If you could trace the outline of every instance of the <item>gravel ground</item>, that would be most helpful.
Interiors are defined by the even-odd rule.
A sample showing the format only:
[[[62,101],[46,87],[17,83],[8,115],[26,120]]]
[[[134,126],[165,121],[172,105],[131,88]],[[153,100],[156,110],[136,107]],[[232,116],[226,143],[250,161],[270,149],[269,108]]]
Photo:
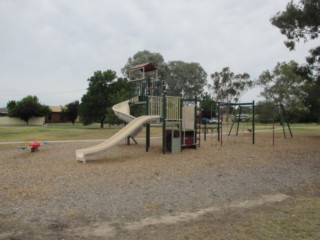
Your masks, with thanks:
[[[300,135],[285,139],[280,136],[276,137],[276,144],[273,148],[270,134],[258,134],[255,145],[251,145],[249,133],[236,137],[225,137],[223,147],[209,135],[197,150],[185,149],[181,153],[162,155],[161,150],[161,140],[152,140],[150,152],[144,151],[144,140],[137,140],[141,144],[128,146],[123,143],[108,151],[90,157],[85,164],[75,161],[75,150],[97,144],[90,142],[49,143],[41,146],[38,152],[32,153],[28,150],[19,150],[15,144],[0,145],[0,197],[1,201],[0,218],[0,239],[135,239],[134,231],[142,229],[149,225],[164,224],[166,220],[171,227],[178,226],[173,222],[188,221],[202,211],[213,211],[252,199],[260,199],[264,196],[288,196],[305,189],[319,190],[320,182],[320,136]],[[165,239],[164,233],[158,238]],[[139,235],[139,239],[149,239]],[[179,220],[171,218],[179,216]]]

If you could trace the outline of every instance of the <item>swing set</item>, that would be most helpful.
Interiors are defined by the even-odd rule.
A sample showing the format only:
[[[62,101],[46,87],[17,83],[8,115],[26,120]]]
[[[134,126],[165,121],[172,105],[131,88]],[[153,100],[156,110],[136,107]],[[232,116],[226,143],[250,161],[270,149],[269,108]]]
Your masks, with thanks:
[[[218,125],[218,143],[219,141],[221,146],[223,142],[222,123],[222,108],[225,107],[229,108],[230,107],[238,107],[236,112],[235,113],[234,117],[234,121],[233,121],[230,129],[228,135],[230,136],[232,130],[236,122],[237,126],[236,127],[236,136],[238,136],[240,122],[242,121],[242,111],[243,107],[248,106],[252,108],[252,126],[249,130],[252,134],[252,144],[255,144],[255,103],[254,101],[250,103],[226,103],[218,102],[218,120],[219,118]]]
[[[230,107],[237,107],[237,109],[235,110],[232,123],[227,136],[230,136],[234,127],[235,127],[235,135],[238,136],[239,132],[239,127],[241,122],[246,121],[247,123],[247,131],[251,133],[252,137],[252,144],[255,144],[256,135],[255,137],[256,130],[255,101],[245,103],[224,103],[218,102],[218,120],[219,118],[218,125],[218,134],[217,139],[222,147],[223,141],[223,128],[222,121],[223,119],[222,108],[226,107],[227,109]],[[285,125],[288,128],[291,138],[293,137],[289,122],[285,110],[283,104],[278,105],[279,112],[280,122],[282,126],[283,134],[284,138],[286,138],[286,134]],[[272,131],[273,147],[274,145],[275,134],[274,123],[274,119],[272,119],[273,126]],[[245,107],[251,108],[251,114],[242,114]],[[251,118],[251,127],[249,127],[248,122]]]

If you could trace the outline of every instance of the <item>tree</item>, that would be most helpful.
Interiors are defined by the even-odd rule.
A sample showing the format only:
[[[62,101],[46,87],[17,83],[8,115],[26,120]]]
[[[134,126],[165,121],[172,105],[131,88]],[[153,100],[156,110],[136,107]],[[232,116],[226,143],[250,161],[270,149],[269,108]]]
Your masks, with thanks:
[[[291,50],[294,50],[296,42],[298,42],[302,39],[305,41],[313,40],[319,37],[320,29],[320,0],[301,0],[297,3],[292,0],[287,4],[286,10],[282,12],[278,12],[271,20],[272,24],[280,29],[281,33],[287,37],[287,41],[285,41],[285,45]],[[311,69],[315,71],[317,81],[320,81],[320,46],[310,50],[310,56],[306,58]]]
[[[287,41],[285,41],[285,45],[291,50],[295,50],[295,44],[301,40],[308,41],[317,39],[319,37],[320,29],[320,0],[301,0],[297,3],[291,0],[288,4],[285,11],[277,13],[271,20],[272,24],[280,29],[281,33],[287,37]],[[305,92],[307,95],[305,104],[307,105],[310,111],[309,120],[320,122],[320,97],[319,93],[320,87],[320,46],[318,46],[309,50],[310,55],[306,58],[308,65],[299,68],[297,73],[309,80],[305,86]]]
[[[107,115],[108,123],[111,124],[119,124],[122,122],[114,113],[112,109],[112,106],[125,100],[129,99],[131,95],[130,93],[130,89],[128,80],[125,78],[118,78],[117,81],[111,83],[109,87],[110,89],[110,97],[109,106],[107,110]]]
[[[303,120],[304,117],[309,111],[305,104],[305,100],[308,94],[305,91],[305,84],[307,80],[303,78],[300,74],[296,74],[299,68],[299,64],[294,61],[290,61],[289,63],[278,63],[271,73],[269,70],[265,71],[258,77],[258,84],[265,88],[261,94],[265,98],[267,102],[272,102],[278,105],[283,104],[288,112],[292,120],[299,121]]]
[[[229,67],[224,67],[221,72],[216,72],[210,75],[213,83],[213,84],[209,86],[216,98],[216,101],[229,103],[234,102],[238,102],[242,94],[246,91],[253,86],[253,82],[250,78],[250,75],[248,73],[236,74],[230,71]]]
[[[167,91],[169,95],[178,96],[181,94],[185,98],[190,98],[201,95],[203,91],[204,86],[206,85],[207,80],[207,74],[204,70],[199,63],[188,63],[181,61],[172,61],[167,64],[165,76],[165,81],[167,85]]]
[[[200,105],[202,112],[201,116],[207,118],[211,118],[215,116],[216,116],[217,112],[216,113],[217,108],[217,104],[216,103],[208,93],[205,93],[202,97],[201,101],[201,105]]]
[[[274,121],[279,121],[279,110],[274,102],[266,101],[260,101],[256,104],[255,111],[255,112],[259,121],[262,123],[271,123]]]
[[[147,62],[151,62],[157,67],[159,80],[165,80],[167,86],[167,90],[168,94],[177,96],[183,93],[183,97],[193,97],[199,95],[203,92],[203,88],[206,84],[207,73],[204,70],[199,63],[186,63],[182,61],[172,61],[165,64],[163,56],[159,53],[153,53],[149,51],[145,50],[136,53],[133,57],[128,59],[128,61],[122,70],[125,76],[128,76],[127,72],[130,67]],[[155,84],[161,84],[159,82]],[[162,86],[157,86],[160,88]]]
[[[8,111],[8,115],[11,117],[17,117],[21,119],[27,123],[27,126],[29,123],[29,119],[33,117],[39,117],[44,116],[50,113],[50,110],[48,106],[40,104],[38,98],[35,96],[30,96],[30,95],[26,97],[19,101],[9,101],[7,105]]]
[[[64,108],[65,113],[70,121],[71,121],[74,126],[75,121],[77,118],[79,114],[79,105],[80,105],[78,100],[77,100],[75,101],[74,101],[66,105],[65,110]]]
[[[111,96],[110,85],[111,83],[116,80],[116,74],[113,70],[108,70],[103,72],[101,71],[96,71],[92,77],[88,79],[89,85],[87,89],[87,93],[82,96],[79,111],[83,124],[86,125],[92,124],[94,122],[99,122],[102,129],[104,126],[104,122],[106,118],[107,108],[111,106],[110,103],[110,94]]]
[[[310,113],[307,119],[306,120],[310,122],[315,122],[320,123],[320,95],[319,97],[320,89],[320,84],[313,83],[311,82],[307,82],[304,87],[304,89],[307,95],[305,99],[304,98],[304,102],[306,106],[309,109]]]

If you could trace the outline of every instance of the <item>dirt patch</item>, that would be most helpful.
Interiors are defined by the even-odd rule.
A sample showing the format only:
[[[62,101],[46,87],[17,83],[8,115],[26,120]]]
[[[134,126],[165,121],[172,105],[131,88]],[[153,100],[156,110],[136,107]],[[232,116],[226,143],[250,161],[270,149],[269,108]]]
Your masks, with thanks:
[[[263,196],[262,198],[253,200],[247,200],[242,202],[238,202],[232,203],[226,206],[214,207],[199,210],[195,212],[184,212],[174,215],[168,215],[162,216],[155,218],[148,218],[141,220],[138,222],[127,223],[124,228],[128,230],[138,230],[142,229],[147,226],[157,225],[162,224],[177,224],[181,222],[186,222],[197,219],[206,214],[212,213],[228,209],[248,208],[252,208],[260,206],[266,203],[280,202],[288,198],[288,195],[280,194],[272,195]]]
[[[206,142],[202,141],[200,149],[186,149],[178,154],[161,154],[161,140],[152,140],[150,150],[146,153],[144,149],[144,140],[139,140],[139,144],[129,146],[122,144],[106,152],[91,156],[85,164],[75,161],[75,150],[96,144],[91,142],[61,143],[51,143],[41,146],[40,151],[36,153],[20,150],[14,145],[0,145],[0,196],[1,200],[0,217],[0,239],[171,239],[211,239],[215,235],[219,239],[230,239],[228,233],[233,229],[245,238],[259,238],[258,231],[252,233],[249,226],[255,218],[258,223],[269,211],[274,213],[271,219],[282,209],[295,204],[298,198],[303,200],[297,202],[310,210],[298,212],[309,216],[313,223],[303,225],[306,235],[317,236],[314,226],[320,223],[312,213],[320,209],[314,202],[319,199],[320,173],[320,139],[311,135],[298,135],[291,139],[276,138],[276,146],[272,146],[271,134],[259,134],[256,138],[256,144],[252,146],[250,135],[244,134],[238,137],[224,138],[223,147],[209,135]],[[249,223],[246,219],[249,213],[253,214]],[[295,208],[288,207],[287,211],[295,213]],[[264,233],[262,239],[267,239],[268,234]],[[256,229],[264,227],[262,222]],[[286,215],[283,222],[289,221]],[[312,202],[311,208],[307,202]],[[281,233],[275,231],[276,236]]]

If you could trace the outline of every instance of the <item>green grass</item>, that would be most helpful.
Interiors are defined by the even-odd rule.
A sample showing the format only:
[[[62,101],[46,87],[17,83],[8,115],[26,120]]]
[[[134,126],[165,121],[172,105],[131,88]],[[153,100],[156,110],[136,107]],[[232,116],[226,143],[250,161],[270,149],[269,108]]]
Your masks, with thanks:
[[[71,123],[65,123],[63,124],[49,124],[46,126],[0,126],[0,142],[23,141],[32,141],[69,140],[103,139],[109,138],[124,125],[114,126],[105,125],[105,128],[101,129],[98,124],[86,126],[79,124],[72,125]],[[293,134],[304,133],[320,134],[320,125],[316,124],[292,124],[291,126]],[[262,124],[258,123],[256,126],[256,131],[261,130],[272,131],[272,124]],[[151,136],[161,136],[161,127],[151,126]],[[251,123],[240,123],[239,132],[247,131],[247,128],[251,128]],[[223,132],[228,132],[232,124],[227,125],[223,124]],[[282,127],[277,123],[275,125],[276,131],[282,131]],[[145,137],[145,132],[143,130],[137,137]],[[235,124],[232,131],[236,131],[236,126]]]
[[[122,126],[108,127],[102,129],[97,125],[84,126],[80,124],[73,125],[71,124],[49,124],[46,126],[0,126],[0,142],[17,141],[27,141],[36,140],[40,141],[51,140],[70,140],[93,139],[103,139],[111,135],[118,130]]]
[[[87,126],[83,126],[82,124],[75,124],[74,126],[71,124],[49,124],[46,126],[0,126],[0,142],[28,141],[46,141],[69,140],[76,140],[99,139],[105,139],[110,137],[116,132],[124,126],[122,125],[116,126],[112,126],[106,125],[102,130],[99,124],[95,124]],[[160,136],[161,130],[159,127],[151,127],[151,135]],[[145,132],[143,130],[137,137],[145,137]]]
[[[307,124],[294,124],[290,125],[293,131],[302,132],[320,132],[320,125],[318,124],[311,123]]]
[[[320,133],[320,126],[319,124],[311,123],[296,123],[294,124],[290,124],[290,127],[293,132],[297,133],[301,133],[301,132],[305,133],[309,132]],[[256,123],[255,126],[256,131],[263,130],[269,131],[268,130],[272,131],[273,124],[271,123],[266,123],[268,124],[262,123]],[[244,130],[243,129],[247,130],[252,128],[252,122],[248,123],[242,122],[239,125],[239,132]],[[279,123],[275,123],[274,125],[275,131],[282,131],[283,127]],[[228,124],[230,125],[224,124],[224,129],[229,131],[231,127],[231,123]],[[234,124],[233,129],[233,131],[236,131],[237,125],[238,124]],[[285,126],[285,130],[288,131],[288,128],[286,124]]]

